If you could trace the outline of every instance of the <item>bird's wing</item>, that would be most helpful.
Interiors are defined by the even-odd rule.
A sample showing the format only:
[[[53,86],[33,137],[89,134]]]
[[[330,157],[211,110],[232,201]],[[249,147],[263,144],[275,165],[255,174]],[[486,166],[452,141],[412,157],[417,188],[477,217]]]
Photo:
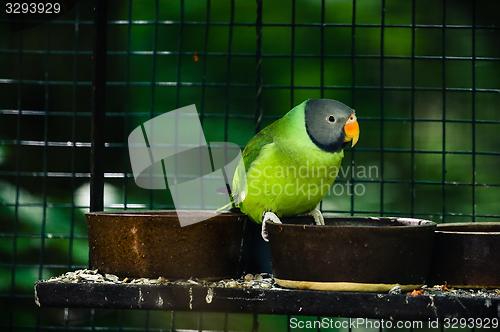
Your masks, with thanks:
[[[237,206],[243,201],[246,195],[246,179],[244,178],[252,166],[252,164],[258,157],[264,147],[274,142],[273,135],[273,128],[275,128],[276,121],[259,132],[248,142],[242,154],[242,159],[235,172],[232,183],[232,195],[234,203]]]
[[[273,124],[256,134],[248,143],[245,148],[243,152],[243,157],[246,173],[249,170],[252,164],[258,157],[262,149],[265,145],[273,143],[274,140],[272,134],[272,128]]]

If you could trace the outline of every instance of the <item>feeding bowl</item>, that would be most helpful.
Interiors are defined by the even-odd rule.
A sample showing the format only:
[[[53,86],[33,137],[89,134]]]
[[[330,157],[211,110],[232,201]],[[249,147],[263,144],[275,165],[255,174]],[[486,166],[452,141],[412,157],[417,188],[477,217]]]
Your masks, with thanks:
[[[120,276],[152,278],[164,277],[168,279],[183,279],[193,277],[214,279],[239,277],[241,273],[241,254],[244,224],[246,220],[244,216],[230,213],[225,213],[217,215],[206,215],[210,219],[181,228],[176,211],[134,212],[107,212],[87,213],[87,219],[89,231],[90,267],[105,273],[115,274]],[[183,216],[198,217],[205,212],[198,211],[183,211]]]
[[[476,223],[456,223],[442,224],[438,225],[436,232],[435,245],[435,250],[431,273],[432,282],[436,284],[446,284],[453,287],[460,288],[500,288],[500,222],[478,222]]]
[[[268,224],[268,232],[271,246],[273,273],[277,283],[282,287],[320,290],[351,291],[386,292],[398,285],[403,291],[418,288],[425,284],[430,269],[435,223],[426,220],[403,218],[359,218],[329,217],[325,216],[325,226],[298,224],[293,222],[285,224]]]

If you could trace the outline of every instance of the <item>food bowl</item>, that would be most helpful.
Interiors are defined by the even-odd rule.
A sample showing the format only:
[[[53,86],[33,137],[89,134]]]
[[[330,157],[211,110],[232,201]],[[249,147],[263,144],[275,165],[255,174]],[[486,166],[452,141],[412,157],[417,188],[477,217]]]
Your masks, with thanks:
[[[157,278],[161,276],[168,279],[183,279],[192,277],[214,279],[239,277],[242,272],[241,264],[244,224],[247,218],[239,214],[225,213],[214,216],[210,214],[210,219],[184,227],[180,226],[176,212],[172,211],[138,212],[107,212],[87,213],[87,219],[89,231],[90,268],[106,273],[129,277]],[[198,217],[205,212],[199,211],[183,211],[183,218],[190,215]]]
[[[267,228],[269,236],[272,256],[273,274],[278,285],[283,287],[320,290],[386,292],[398,285],[404,291],[418,288],[425,284],[430,269],[435,223],[426,220],[403,218],[392,218],[330,217],[325,214],[325,226],[302,224],[304,220],[296,220],[286,224],[269,223]]]
[[[451,287],[462,288],[500,288],[500,222],[479,222],[475,223],[457,223],[439,224],[436,231],[435,250],[431,273],[431,281],[435,284],[446,284]]]

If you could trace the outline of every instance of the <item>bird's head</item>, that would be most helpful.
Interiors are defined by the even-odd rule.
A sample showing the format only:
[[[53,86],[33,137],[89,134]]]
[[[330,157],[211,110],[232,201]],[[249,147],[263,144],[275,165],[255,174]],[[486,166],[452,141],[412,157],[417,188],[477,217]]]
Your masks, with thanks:
[[[332,152],[338,151],[350,143],[352,147],[356,144],[359,138],[359,125],[354,110],[340,102],[330,99],[312,99],[306,101],[304,110],[305,116],[305,123],[307,134],[317,147],[325,151]]]

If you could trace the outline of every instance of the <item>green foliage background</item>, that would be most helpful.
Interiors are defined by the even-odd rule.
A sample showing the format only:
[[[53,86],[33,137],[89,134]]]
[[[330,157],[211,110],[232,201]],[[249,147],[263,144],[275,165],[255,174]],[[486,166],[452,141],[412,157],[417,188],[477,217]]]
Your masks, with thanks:
[[[383,20],[386,26],[382,31],[382,2],[378,0],[357,0],[353,30],[353,0],[325,0],[322,28],[322,1],[296,0],[294,16],[291,0],[276,0],[263,3],[261,104],[264,126],[306,98],[334,98],[356,108],[361,126],[361,139],[355,151],[347,153],[345,163],[379,167],[379,176],[367,179],[343,178],[340,183],[363,183],[367,192],[361,197],[326,197],[322,209],[340,214],[381,215],[416,215],[440,222],[496,220],[500,215],[500,183],[498,173],[500,150],[500,65],[499,2],[483,0],[472,1],[446,0],[445,15],[441,1],[415,0],[415,35],[412,31],[412,0],[386,0]],[[20,30],[8,17],[0,16],[0,318],[1,329],[32,330],[37,325],[62,328],[68,324],[77,330],[93,324],[103,327],[120,325],[134,328],[168,328],[171,313],[73,310],[65,317],[63,310],[36,310],[32,294],[34,281],[87,265],[88,251],[84,214],[88,209],[90,118],[92,98],[93,1],[69,2],[65,14],[45,23],[29,24]],[[208,142],[226,140],[244,145],[255,132],[258,103],[256,96],[256,3],[252,1],[156,1],[149,0],[133,1],[109,0],[106,142],[106,208],[170,208],[169,193],[145,191],[136,187],[131,178],[125,137],[136,126],[155,115],[192,103],[198,105]],[[260,315],[261,331],[286,330],[286,317]],[[229,314],[229,329],[251,329],[251,316]],[[221,329],[225,314],[203,314],[204,328]],[[177,325],[195,329],[199,315],[177,312]],[[472,23],[481,28],[471,30]]]

